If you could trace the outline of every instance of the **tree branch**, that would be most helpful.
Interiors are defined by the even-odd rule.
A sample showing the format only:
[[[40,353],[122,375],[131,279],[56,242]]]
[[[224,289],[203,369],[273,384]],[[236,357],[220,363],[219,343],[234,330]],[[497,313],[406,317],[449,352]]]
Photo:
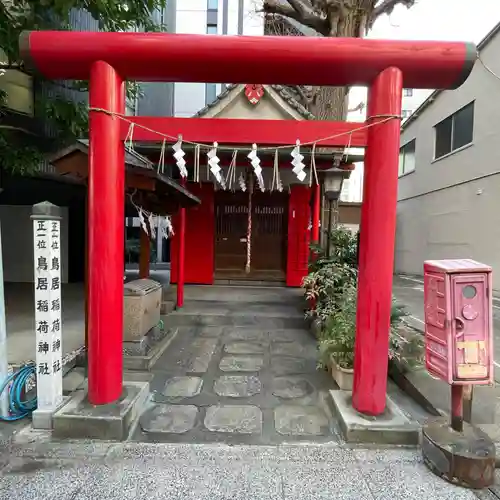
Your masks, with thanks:
[[[409,8],[414,5],[416,0],[383,0],[380,4],[375,6],[371,15],[371,25],[379,16],[386,14],[391,14],[394,9],[397,5],[403,5]]]
[[[288,4],[284,4],[281,0],[265,0],[262,10],[262,12],[269,14],[274,14],[289,18],[313,29],[324,36],[328,36],[329,30],[329,22],[316,13],[309,7],[302,3],[301,0],[286,0]]]

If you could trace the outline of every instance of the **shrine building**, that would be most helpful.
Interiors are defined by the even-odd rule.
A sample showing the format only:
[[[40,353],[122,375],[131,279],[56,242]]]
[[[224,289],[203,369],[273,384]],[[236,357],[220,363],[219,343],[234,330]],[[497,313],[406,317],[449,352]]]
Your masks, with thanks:
[[[323,148],[314,154],[317,176],[311,163],[312,153],[310,144],[300,148],[303,157],[305,179],[301,180],[292,171],[292,147],[265,147],[256,150],[261,164],[264,191],[260,186],[248,157],[252,144],[252,131],[248,130],[249,143],[238,145],[218,144],[217,153],[220,163],[224,184],[217,181],[207,164],[207,149],[197,150],[195,146],[186,142],[183,146],[188,173],[186,189],[201,200],[201,204],[186,210],[184,235],[185,239],[184,284],[245,283],[272,283],[298,287],[307,272],[313,220],[312,213],[316,188],[319,194],[323,171],[337,165],[339,178],[348,178],[354,161],[361,161],[362,157],[344,154],[344,148]],[[198,112],[194,118],[266,120],[314,120],[314,116],[294,98],[291,91],[281,85],[239,85],[228,85],[215,101]],[[171,268],[171,283],[178,283],[180,218],[177,213],[173,218],[174,235],[170,242]],[[360,204],[341,203],[338,207],[339,221],[356,228],[359,223]],[[134,149],[156,162],[161,146],[157,143],[134,141]],[[318,199],[321,225],[326,228],[328,207]],[[179,178],[179,172],[168,152],[171,176]]]

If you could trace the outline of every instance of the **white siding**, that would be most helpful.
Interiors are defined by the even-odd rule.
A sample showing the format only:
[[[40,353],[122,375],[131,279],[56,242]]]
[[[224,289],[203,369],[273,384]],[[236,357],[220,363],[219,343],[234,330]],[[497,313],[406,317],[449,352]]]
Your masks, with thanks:
[[[421,274],[423,261],[427,259],[460,258],[472,258],[493,266],[495,270],[500,270],[500,227],[498,220],[500,181],[500,80],[489,74],[481,64],[477,62],[468,80],[457,90],[439,93],[433,102],[405,127],[402,136],[402,145],[416,138],[416,170],[399,179],[398,206],[398,216],[395,263],[396,271]],[[472,101],[475,101],[473,144],[434,161],[434,126]],[[481,52],[481,58],[494,72],[500,75],[500,36],[496,35]]]

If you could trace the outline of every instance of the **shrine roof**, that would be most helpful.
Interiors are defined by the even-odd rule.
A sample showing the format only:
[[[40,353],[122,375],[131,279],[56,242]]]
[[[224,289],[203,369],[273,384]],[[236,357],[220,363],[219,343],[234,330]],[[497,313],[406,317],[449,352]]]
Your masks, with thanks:
[[[302,116],[306,120],[316,120],[315,116],[304,107],[291,93],[284,85],[272,84],[274,85],[265,85],[265,87],[269,87],[273,89],[285,103]],[[230,93],[242,84],[228,84],[224,90],[218,95],[214,101],[207,105],[195,114],[193,117],[199,118],[204,116],[211,109],[222,101],[229,97]],[[244,87],[242,86],[242,92]]]
[[[170,177],[158,172],[152,162],[132,149],[125,148],[126,189],[138,191],[138,205],[147,210],[159,215],[168,215],[174,213],[181,207],[187,207],[194,206],[200,203],[199,199],[183,186]],[[88,140],[77,140],[76,142],[54,154],[49,160],[59,173],[64,176],[70,175],[72,179],[81,182],[88,177],[88,161],[86,157],[88,153]]]

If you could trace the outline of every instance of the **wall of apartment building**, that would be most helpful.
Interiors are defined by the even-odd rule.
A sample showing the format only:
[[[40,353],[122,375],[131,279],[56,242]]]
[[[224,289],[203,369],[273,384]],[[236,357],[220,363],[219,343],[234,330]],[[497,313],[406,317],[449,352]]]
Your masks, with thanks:
[[[419,110],[403,129],[401,144],[404,151],[408,151],[411,143],[415,139],[415,153],[407,168],[403,165],[399,178],[395,267],[398,272],[421,274],[423,262],[428,259],[463,258],[472,258],[492,265],[495,270],[500,270],[500,226],[498,222],[498,194],[500,190],[500,149],[498,145],[500,141],[500,80],[489,72],[477,61],[474,69],[466,82],[457,90],[432,94],[430,103]],[[472,132],[472,140],[455,140],[461,147],[453,148],[448,154],[436,153],[436,125],[473,103],[473,121],[469,118],[464,127],[463,121],[453,119],[453,136]],[[500,35],[496,34],[481,50],[481,59],[495,74],[500,75],[500,62],[498,55],[500,48]]]
[[[263,35],[263,17],[255,12],[256,8],[256,0],[177,0],[175,23],[175,32],[180,33],[234,35]],[[222,90],[223,84],[233,82],[222,82],[217,84],[193,83],[176,83],[174,89],[174,111],[176,117],[191,117],[208,103],[212,102]],[[205,63],[210,65],[210,60]]]
[[[403,93],[402,106],[402,110],[403,118],[405,119],[409,117],[430,95],[433,91],[426,89],[404,89]]]

